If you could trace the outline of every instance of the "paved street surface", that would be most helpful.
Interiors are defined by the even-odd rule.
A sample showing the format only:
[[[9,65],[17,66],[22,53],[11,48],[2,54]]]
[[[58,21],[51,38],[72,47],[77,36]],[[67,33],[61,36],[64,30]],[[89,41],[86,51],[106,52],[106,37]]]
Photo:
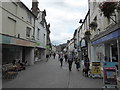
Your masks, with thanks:
[[[64,64],[62,68],[60,66],[60,62],[56,59],[50,58],[48,62],[43,61],[39,62],[32,66],[26,67],[28,68],[24,71],[19,72],[19,73],[16,79],[9,81],[5,81],[4,79],[3,84],[3,88],[99,88],[103,87],[103,83],[102,79],[97,79],[87,78],[83,76],[82,77],[81,71],[78,72],[75,67],[74,63],[73,62],[73,67],[71,72],[69,72],[68,68],[68,64],[64,62]]]

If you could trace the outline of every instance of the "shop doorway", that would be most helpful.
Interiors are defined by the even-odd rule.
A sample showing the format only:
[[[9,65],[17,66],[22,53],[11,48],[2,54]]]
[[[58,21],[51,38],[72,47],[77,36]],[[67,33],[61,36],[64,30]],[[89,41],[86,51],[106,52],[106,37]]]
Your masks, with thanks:
[[[111,61],[116,63],[117,71],[118,69],[118,53],[117,42],[115,42],[111,44]]]

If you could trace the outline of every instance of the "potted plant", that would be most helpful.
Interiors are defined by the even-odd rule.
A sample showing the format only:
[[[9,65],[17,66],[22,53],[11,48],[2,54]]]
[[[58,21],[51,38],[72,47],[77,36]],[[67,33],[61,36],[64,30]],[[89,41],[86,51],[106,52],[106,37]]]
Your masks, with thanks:
[[[89,30],[88,29],[85,33],[85,36],[90,36],[91,34]]]
[[[87,41],[90,40],[90,36],[91,34],[89,30],[87,30],[84,35],[86,37],[84,37]]]
[[[119,1],[116,8],[117,8],[117,11],[120,11],[120,1]]]
[[[93,29],[95,30],[96,27],[97,29],[97,24],[94,20],[93,22],[91,22],[89,26]]]

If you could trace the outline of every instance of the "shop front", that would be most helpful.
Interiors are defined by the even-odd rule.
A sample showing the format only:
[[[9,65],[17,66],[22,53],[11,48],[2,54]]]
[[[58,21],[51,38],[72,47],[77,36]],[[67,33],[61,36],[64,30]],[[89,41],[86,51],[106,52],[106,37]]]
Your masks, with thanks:
[[[2,45],[2,64],[8,64],[13,62],[13,60],[21,60],[22,58],[22,47],[11,45]]]
[[[1,46],[2,44],[2,63],[3,65],[12,63],[14,60],[19,60],[22,62],[28,61],[27,62],[28,65],[33,65],[34,63],[34,42],[29,41],[21,39],[16,38],[11,36],[3,35],[0,34],[0,39],[1,37],[0,42]]]
[[[115,62],[116,64],[116,66],[118,73],[120,73],[120,29],[118,29],[114,31],[96,40],[92,42],[92,47],[93,45],[95,55],[94,58],[100,61],[102,60],[104,62]],[[119,75],[120,75],[120,74],[117,74]]]

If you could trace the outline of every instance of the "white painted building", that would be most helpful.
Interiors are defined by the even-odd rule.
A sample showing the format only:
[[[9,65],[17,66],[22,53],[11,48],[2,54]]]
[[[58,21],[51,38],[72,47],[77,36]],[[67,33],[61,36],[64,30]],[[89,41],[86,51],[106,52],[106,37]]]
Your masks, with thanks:
[[[35,45],[34,38],[35,29],[34,31],[35,21],[35,15],[21,2],[15,2],[9,1],[11,2],[2,2],[2,5],[0,7],[0,12],[2,8],[2,24],[1,23],[2,27],[2,31],[0,31],[0,42],[2,45],[3,52],[2,53],[2,63],[5,64],[11,63],[12,61],[16,59],[20,59],[22,63],[23,62],[25,61],[29,62],[26,64],[31,65],[35,64],[34,63],[34,49]]]
[[[37,1],[33,0],[32,3],[32,8],[31,9],[34,14],[34,16],[35,14],[37,18],[35,20],[35,41],[36,45],[35,48],[36,46],[35,51],[35,61],[38,61],[46,59],[45,58],[46,53],[45,55],[46,45],[47,40],[46,42],[47,38],[46,40],[47,36],[47,24],[45,19],[46,13],[45,9],[44,11],[40,11],[38,7],[38,1],[36,0]]]
[[[73,52],[75,48],[74,47],[74,39],[71,39],[69,42],[67,48],[68,46],[68,52]]]
[[[119,45],[120,41],[119,39],[120,35],[119,34],[120,30],[119,32],[120,24],[120,12],[116,10],[115,9],[114,17],[113,15],[108,18],[104,16],[103,11],[102,13],[99,7],[100,3],[101,2],[90,2],[90,22],[91,20],[90,24],[91,22],[95,22],[97,23],[97,27],[93,30],[92,28],[91,31],[92,35],[91,36],[91,52],[93,52],[93,54],[91,56],[91,60],[94,60],[101,61],[101,59],[105,61],[113,61],[113,57],[115,57],[117,61],[120,57],[119,52],[119,48],[118,48],[120,44]],[[117,51],[116,53],[114,52]]]
[[[56,46],[54,45],[52,45],[52,52],[56,52]]]

